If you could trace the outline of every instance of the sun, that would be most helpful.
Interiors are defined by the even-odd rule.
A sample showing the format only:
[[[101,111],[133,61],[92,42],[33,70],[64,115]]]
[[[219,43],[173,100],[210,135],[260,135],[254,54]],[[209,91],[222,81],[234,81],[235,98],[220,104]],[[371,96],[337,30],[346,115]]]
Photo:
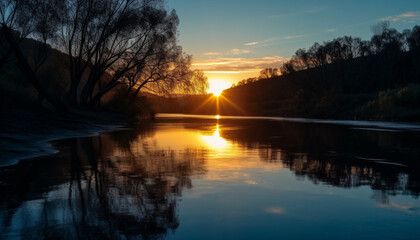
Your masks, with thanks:
[[[218,97],[223,91],[224,90],[230,87],[232,85],[228,82],[223,80],[209,80],[209,88],[207,91],[208,93],[212,93],[213,95]]]

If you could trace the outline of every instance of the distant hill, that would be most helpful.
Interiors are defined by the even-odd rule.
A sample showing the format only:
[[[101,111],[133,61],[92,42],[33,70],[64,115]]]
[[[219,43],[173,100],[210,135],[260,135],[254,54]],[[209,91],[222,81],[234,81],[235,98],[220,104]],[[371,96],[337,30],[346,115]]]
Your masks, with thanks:
[[[45,57],[45,59],[37,72],[37,76],[41,79],[41,83],[45,86],[46,90],[58,98],[64,100],[69,87],[68,84],[68,72],[67,65],[68,57],[63,53],[48,46],[44,56],[41,56],[39,49],[45,46],[41,42],[28,38],[19,43],[24,55],[28,58],[28,62],[33,68],[37,58],[41,58]],[[38,93],[29,82],[25,79],[16,62],[14,55],[12,54],[0,69],[0,101],[7,104],[36,106],[39,97]],[[3,47],[0,51],[3,53],[7,51],[4,47],[9,47],[6,45],[0,45]]]
[[[420,51],[394,53],[385,52],[381,54],[356,58],[287,74],[257,81],[233,87],[224,91],[219,99],[219,110],[217,111],[217,102],[215,97],[210,94],[206,95],[190,95],[171,97],[148,96],[153,101],[156,112],[200,114],[251,115],[321,118],[342,119],[388,120],[399,121],[420,121]]]
[[[397,121],[420,121],[420,26],[416,26],[411,30],[405,30],[401,33],[394,29],[389,28],[388,24],[381,24],[381,29],[368,41],[346,36],[329,41],[320,44],[316,43],[307,50],[299,49],[293,57],[280,68],[283,75],[274,74],[264,75],[254,79],[243,80],[238,85],[224,91],[218,102],[218,109],[216,98],[211,96],[190,96],[171,98],[161,101],[166,106],[157,108],[158,112],[176,112],[202,114],[243,115],[253,115],[318,118],[378,120]],[[277,73],[277,67],[272,71]]]
[[[420,121],[420,51],[409,51],[411,52],[393,53],[386,52],[377,55],[362,57],[300,71],[231,88],[223,92],[224,97],[237,105],[243,112],[227,106],[221,102],[221,113],[226,115],[237,114],[261,115],[347,119],[391,120],[414,121]]]
[[[198,114],[217,114],[217,99],[212,94],[194,95],[174,95],[165,97],[161,96],[154,95],[149,93],[142,93],[152,102],[152,107],[156,112],[161,113],[175,113]]]

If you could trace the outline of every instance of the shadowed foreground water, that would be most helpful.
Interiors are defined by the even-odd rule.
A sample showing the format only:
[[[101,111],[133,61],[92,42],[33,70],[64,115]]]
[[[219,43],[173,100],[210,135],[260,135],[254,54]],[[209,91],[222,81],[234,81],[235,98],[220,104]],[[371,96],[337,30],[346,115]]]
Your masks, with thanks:
[[[0,168],[0,239],[268,239],[277,238],[294,239],[299,238],[322,239],[326,238],[349,239],[416,239],[420,234],[420,132],[416,130],[339,125],[324,123],[281,121],[266,119],[221,119],[189,118],[166,116],[153,123],[92,137],[63,140],[53,143],[61,152],[51,156],[22,161],[17,165]]]

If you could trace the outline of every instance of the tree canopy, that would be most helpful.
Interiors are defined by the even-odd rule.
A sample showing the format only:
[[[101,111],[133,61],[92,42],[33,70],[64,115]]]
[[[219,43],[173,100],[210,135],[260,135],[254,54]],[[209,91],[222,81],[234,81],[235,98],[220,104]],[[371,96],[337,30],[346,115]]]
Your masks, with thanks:
[[[68,105],[96,105],[100,103],[101,98],[117,86],[123,86],[126,90],[126,96],[136,95],[142,90],[166,93],[173,91],[204,92],[203,88],[207,87],[207,80],[202,73],[190,69],[191,65],[191,56],[187,55],[177,43],[177,28],[179,21],[176,11],[167,9],[164,0],[2,0],[0,6],[0,14],[3,33],[8,32],[10,37],[6,44],[10,46],[15,45],[13,49],[14,54],[20,51],[19,44],[21,40],[30,37],[49,45],[67,54],[68,90],[66,100]],[[29,64],[27,57],[21,59],[20,64],[27,65],[28,80],[32,81],[36,78],[36,74],[39,64]],[[2,51],[2,60],[8,58],[10,53]],[[45,95],[42,84],[38,84],[40,94]]]

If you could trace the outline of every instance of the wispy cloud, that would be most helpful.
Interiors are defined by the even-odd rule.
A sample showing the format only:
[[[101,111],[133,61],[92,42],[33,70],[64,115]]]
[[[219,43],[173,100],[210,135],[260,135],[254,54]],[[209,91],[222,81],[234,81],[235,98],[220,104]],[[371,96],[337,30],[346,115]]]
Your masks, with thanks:
[[[251,52],[249,49],[238,49],[236,48],[231,50],[227,53],[234,55],[236,55],[247,54]]]
[[[279,40],[279,38],[277,37],[273,37],[271,38],[270,38],[262,40],[251,42],[244,44],[246,46],[251,47],[249,48],[253,49],[264,47],[272,45],[268,43],[270,43]]]
[[[285,212],[286,211],[282,208],[278,207],[271,207],[273,208],[268,208],[264,210],[267,212],[273,214],[284,214]]]
[[[254,181],[250,180],[246,180],[245,183],[249,185],[257,185],[258,183]]]
[[[207,70],[203,72],[206,72],[204,73],[220,74],[238,74],[252,72],[254,71],[244,70],[246,71],[219,71]]]
[[[259,44],[259,42],[250,42],[243,45],[247,46],[251,46]]]
[[[207,53],[203,53],[203,55],[208,56],[217,56],[223,54],[219,52],[205,52]]]
[[[203,61],[197,62],[200,64],[195,63],[191,65],[195,66],[193,65],[207,66],[222,65],[229,64],[229,61],[217,61],[211,60],[209,61]]]
[[[273,57],[253,58],[222,58],[214,60],[202,61],[197,61],[193,63],[193,67],[202,70],[207,73],[217,73],[234,74],[258,71],[265,68],[272,67],[280,67],[281,64],[289,59],[278,56],[271,56]]]
[[[412,205],[414,204],[412,203],[408,203],[405,205],[392,202],[388,204],[378,204],[379,207],[389,209],[393,209],[409,213],[414,214],[420,214],[420,210],[419,206]]]
[[[329,32],[334,32],[337,30],[334,28],[329,28],[331,29],[327,29],[324,31]]]
[[[409,12],[403,13],[399,15],[394,16],[390,16],[385,18],[379,19],[383,21],[402,22],[413,23],[420,20],[420,11],[411,11]]]
[[[204,56],[213,57],[217,57],[219,58],[224,56],[239,55],[247,54],[251,53],[251,50],[248,48],[243,49],[237,48],[233,48],[233,49],[223,52],[206,52],[201,54]]]
[[[307,35],[289,35],[291,36],[286,36],[282,38],[284,39],[292,39],[305,37]]]

